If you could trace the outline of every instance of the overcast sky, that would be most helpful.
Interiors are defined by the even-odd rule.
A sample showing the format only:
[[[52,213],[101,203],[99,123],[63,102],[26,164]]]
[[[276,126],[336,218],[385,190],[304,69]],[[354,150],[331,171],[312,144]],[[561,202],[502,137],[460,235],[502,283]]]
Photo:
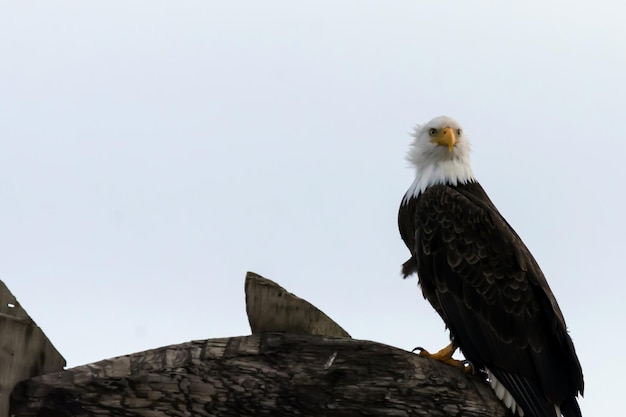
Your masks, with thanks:
[[[418,345],[437,350],[449,340],[442,322],[422,296],[415,279],[401,280],[400,265],[410,257],[397,232],[397,208],[414,175],[405,159],[413,125],[443,114],[458,118],[472,142],[474,171],[494,202],[537,257],[562,307],[585,372],[586,396],[581,405],[584,415],[612,415],[621,407],[625,316],[624,237],[626,62],[624,12],[619,2],[513,2],[321,1],[203,1],[120,1],[1,2],[0,14],[0,277],[72,366],[184,341],[249,334],[242,290],[247,269],[266,276],[322,309],[356,338],[374,340],[409,350]]]

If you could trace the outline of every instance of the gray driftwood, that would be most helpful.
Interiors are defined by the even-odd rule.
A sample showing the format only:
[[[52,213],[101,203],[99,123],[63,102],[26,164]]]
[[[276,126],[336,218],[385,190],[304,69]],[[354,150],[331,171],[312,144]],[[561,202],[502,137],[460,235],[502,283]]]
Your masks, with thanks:
[[[34,376],[56,371],[63,369],[66,362],[50,342],[42,331],[29,316],[3,282],[0,280],[0,417],[8,417],[9,407],[9,396],[17,382]]]
[[[491,416],[507,416],[506,412],[484,382],[457,369],[384,344],[345,338],[329,338],[321,336],[266,333],[267,334],[191,342],[128,355],[30,379],[18,385],[13,394],[12,413],[21,417],[48,416],[58,417],[129,416],[161,417],[182,416],[400,416]]]
[[[11,413],[16,416],[82,417],[111,416],[141,417],[210,416],[316,416],[359,417],[368,416],[499,417],[510,416],[483,380],[452,367],[380,343],[351,339],[344,330],[311,304],[289,293],[278,285],[250,272],[246,280],[247,309],[253,335],[183,343],[111,359],[29,379],[19,384],[12,394]]]

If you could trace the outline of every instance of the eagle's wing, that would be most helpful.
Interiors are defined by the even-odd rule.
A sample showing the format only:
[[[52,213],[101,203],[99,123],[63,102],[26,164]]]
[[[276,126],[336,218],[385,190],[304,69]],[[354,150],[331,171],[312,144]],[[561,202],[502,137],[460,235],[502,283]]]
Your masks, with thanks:
[[[475,183],[461,187],[437,186],[429,187],[416,202],[414,248],[413,253],[424,294],[446,322],[454,340],[468,359],[489,369],[507,389],[526,413],[541,416],[554,416],[554,404],[572,407],[571,402],[578,408],[574,396],[583,390],[582,371],[557,303],[536,261],[518,236],[498,212],[480,186]]]

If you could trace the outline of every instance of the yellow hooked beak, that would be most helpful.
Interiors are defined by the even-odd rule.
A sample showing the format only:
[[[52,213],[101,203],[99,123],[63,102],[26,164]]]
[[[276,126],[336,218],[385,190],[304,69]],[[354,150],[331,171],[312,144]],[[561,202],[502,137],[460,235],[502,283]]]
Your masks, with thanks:
[[[457,141],[456,135],[454,129],[446,126],[443,130],[432,137],[431,142],[436,143],[443,146],[447,146],[451,152]]]

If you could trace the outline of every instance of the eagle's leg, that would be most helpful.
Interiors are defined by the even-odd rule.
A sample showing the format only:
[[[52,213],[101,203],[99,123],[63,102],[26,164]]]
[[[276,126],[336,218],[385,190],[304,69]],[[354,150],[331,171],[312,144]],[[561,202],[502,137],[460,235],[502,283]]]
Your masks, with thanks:
[[[452,356],[457,349],[457,348],[452,342],[442,349],[435,353],[431,354],[426,350],[420,347],[414,349],[413,351],[419,350],[419,356],[433,359],[461,369],[466,372],[473,372],[471,365],[467,361],[463,361],[457,360],[452,358]]]

